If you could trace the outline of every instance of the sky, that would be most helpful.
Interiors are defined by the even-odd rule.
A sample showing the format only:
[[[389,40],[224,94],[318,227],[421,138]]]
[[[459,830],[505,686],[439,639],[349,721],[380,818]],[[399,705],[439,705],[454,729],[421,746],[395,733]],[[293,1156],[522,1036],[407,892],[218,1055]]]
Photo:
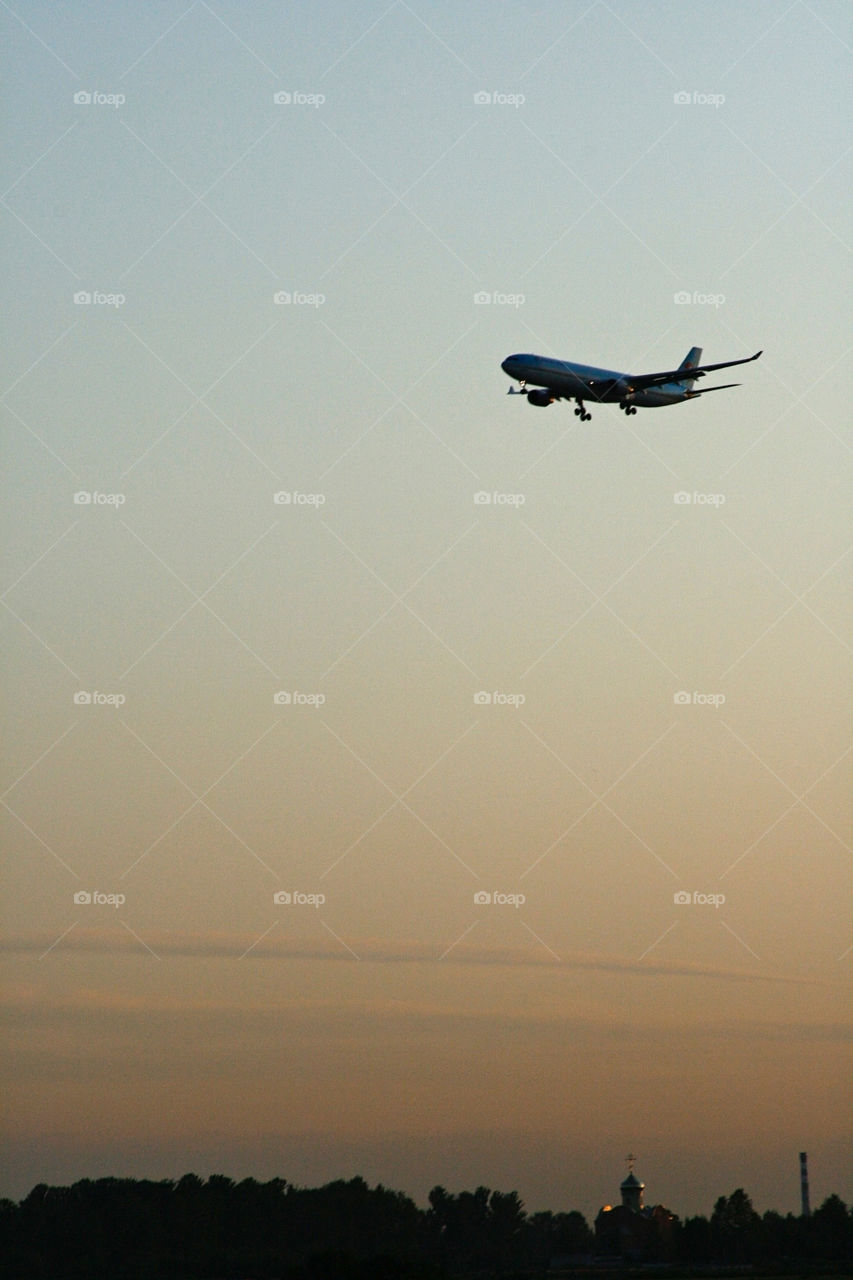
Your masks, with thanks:
[[[850,512],[850,10],[841,3],[513,2],[53,3],[3,2],[7,139],[2,181],[7,329],[2,402],[5,470],[2,611],[7,664],[3,799],[6,1152],[0,1195],[85,1177],[279,1176],[304,1186],[358,1174],[424,1199],[430,1187],[517,1189],[529,1209],[595,1211],[615,1198],[631,1150],[649,1202],[694,1215],[742,1185],[760,1210],[799,1211],[798,1151],[809,1151],[813,1205],[835,1191],[850,1202],[851,709]],[[636,373],[672,369],[695,344],[708,362],[762,357],[705,381],[738,388],[629,417],[605,404],[582,424],[565,403],[539,409],[510,396],[501,360],[528,351]]]

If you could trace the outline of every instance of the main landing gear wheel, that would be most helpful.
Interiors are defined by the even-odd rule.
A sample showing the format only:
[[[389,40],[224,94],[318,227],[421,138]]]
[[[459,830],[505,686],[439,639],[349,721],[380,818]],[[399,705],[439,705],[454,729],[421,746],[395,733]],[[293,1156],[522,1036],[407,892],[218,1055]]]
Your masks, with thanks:
[[[583,405],[579,402],[574,411],[575,415],[580,417],[581,421],[587,421],[591,420],[591,414],[585,411]]]

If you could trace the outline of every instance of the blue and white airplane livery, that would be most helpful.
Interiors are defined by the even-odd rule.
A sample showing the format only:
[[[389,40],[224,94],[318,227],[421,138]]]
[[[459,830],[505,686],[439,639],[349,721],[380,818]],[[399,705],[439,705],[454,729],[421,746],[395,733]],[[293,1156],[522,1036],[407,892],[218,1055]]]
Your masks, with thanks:
[[[530,404],[543,407],[561,399],[575,400],[577,405],[574,411],[582,420],[590,420],[591,414],[585,410],[584,401],[593,400],[603,403],[616,403],[628,415],[636,414],[637,407],[653,407],[678,403],[695,398],[709,391],[729,388],[741,384],[726,384],[697,391],[693,390],[694,381],[712,371],[754,361],[761,355],[761,351],[748,358],[704,366],[700,364],[702,349],[694,346],[677,369],[658,373],[633,375],[530,354],[515,354],[506,358],[500,365],[507,375],[520,383],[520,390],[509,387],[508,394],[525,394]]]

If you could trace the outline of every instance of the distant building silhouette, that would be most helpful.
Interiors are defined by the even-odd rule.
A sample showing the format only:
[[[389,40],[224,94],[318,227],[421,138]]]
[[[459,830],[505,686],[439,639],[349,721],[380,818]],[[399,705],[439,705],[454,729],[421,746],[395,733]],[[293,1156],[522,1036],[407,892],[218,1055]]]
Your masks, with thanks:
[[[600,1256],[620,1257],[632,1261],[663,1261],[671,1258],[673,1227],[676,1217],[668,1208],[659,1204],[649,1207],[644,1205],[645,1184],[637,1178],[633,1170],[635,1156],[628,1155],[629,1172],[620,1185],[621,1203],[615,1206],[606,1205],[601,1208],[595,1220],[596,1253]]]

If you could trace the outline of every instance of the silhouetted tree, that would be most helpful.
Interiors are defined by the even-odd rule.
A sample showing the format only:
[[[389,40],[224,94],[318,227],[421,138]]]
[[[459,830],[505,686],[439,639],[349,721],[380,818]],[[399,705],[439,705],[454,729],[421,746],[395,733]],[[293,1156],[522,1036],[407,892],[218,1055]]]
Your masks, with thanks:
[[[582,1214],[526,1213],[517,1191],[499,1192],[483,1186],[453,1195],[439,1185],[430,1192],[428,1209],[422,1212],[408,1196],[357,1177],[309,1190],[277,1178],[262,1184],[250,1178],[238,1183],[220,1174],[203,1180],[189,1173],[176,1182],[117,1179],[82,1180],[69,1187],[36,1186],[19,1204],[0,1200],[0,1253],[6,1274],[14,1280],[246,1280],[446,1280],[467,1277],[543,1276],[553,1258],[581,1258],[592,1251],[593,1236]],[[678,1259],[683,1265],[760,1263],[782,1271],[850,1268],[853,1215],[837,1195],[830,1196],[809,1218],[768,1212],[759,1218],[743,1188],[717,1200],[711,1218],[695,1217],[674,1225]]]

